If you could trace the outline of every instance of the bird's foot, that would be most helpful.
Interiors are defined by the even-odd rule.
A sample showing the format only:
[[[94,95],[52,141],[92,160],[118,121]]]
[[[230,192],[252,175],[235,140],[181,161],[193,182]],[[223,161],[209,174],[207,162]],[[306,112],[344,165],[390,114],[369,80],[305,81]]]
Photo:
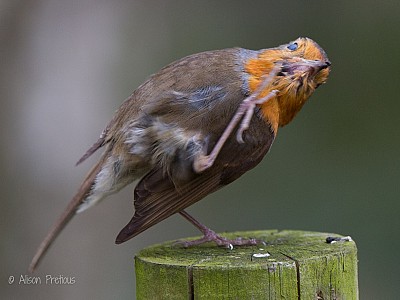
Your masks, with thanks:
[[[265,245],[266,243],[264,241],[252,238],[246,238],[238,237],[235,239],[228,239],[219,235],[209,228],[202,224],[194,218],[184,210],[179,212],[182,216],[190,222],[196,227],[203,233],[203,237],[199,239],[188,241],[178,241],[175,243],[183,245],[186,248],[198,245],[209,242],[215,242],[218,246],[225,247],[232,250],[236,246],[244,246],[261,244]]]
[[[233,239],[228,239],[219,235],[212,230],[207,228],[203,233],[204,235],[203,237],[198,239],[187,241],[178,241],[177,243],[181,245],[186,248],[196,246],[205,243],[212,242],[216,243],[219,247],[224,247],[231,250],[236,246],[247,246],[261,244],[265,245],[264,241],[253,238],[244,238],[240,237]]]

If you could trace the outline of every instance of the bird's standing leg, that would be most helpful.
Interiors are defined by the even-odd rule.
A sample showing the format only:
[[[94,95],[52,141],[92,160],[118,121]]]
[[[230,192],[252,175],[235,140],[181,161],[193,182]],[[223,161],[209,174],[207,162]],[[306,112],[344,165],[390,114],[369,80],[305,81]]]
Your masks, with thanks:
[[[196,240],[179,242],[185,247],[189,247],[201,244],[208,242],[215,242],[219,246],[223,246],[232,250],[234,246],[255,245],[266,242],[260,240],[252,238],[247,239],[239,237],[235,239],[228,239],[220,236],[210,229],[198,221],[185,211],[183,209],[180,213],[183,217],[191,223],[203,233],[203,237]]]
[[[220,151],[232,132],[235,128],[241,119],[243,119],[238,130],[236,138],[239,143],[243,143],[243,132],[248,128],[255,109],[256,105],[262,104],[275,97],[279,91],[273,90],[261,98],[257,98],[260,94],[271,82],[277,73],[281,65],[277,65],[269,74],[262,77],[264,79],[255,92],[245,99],[241,103],[235,114],[215,145],[210,154],[206,155],[203,154],[196,157],[193,163],[193,168],[196,173],[200,173],[212,166]]]

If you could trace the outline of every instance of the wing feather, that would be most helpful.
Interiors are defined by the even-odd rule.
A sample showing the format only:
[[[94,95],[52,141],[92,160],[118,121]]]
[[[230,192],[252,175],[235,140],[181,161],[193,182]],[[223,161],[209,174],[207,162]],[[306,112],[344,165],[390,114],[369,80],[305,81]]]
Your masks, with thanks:
[[[225,150],[221,152],[221,157],[215,165],[201,174],[196,174],[186,183],[176,188],[173,179],[169,175],[165,173],[161,167],[156,167],[145,176],[142,179],[137,185],[134,192],[135,214],[128,224],[121,230],[116,239],[116,243],[119,244],[130,239],[154,225],[174,214],[181,211],[219,189],[235,180],[249,170],[253,168],[259,163],[270,148],[273,142],[275,135],[271,128],[268,124],[264,124],[267,131],[262,133],[262,139],[255,139],[248,134],[245,134],[245,144],[238,144],[233,138],[229,141]],[[232,146],[233,142],[236,147],[236,152],[234,156],[226,154]]]
[[[210,172],[206,172],[198,176],[182,187],[178,191],[169,177],[163,177],[163,169],[156,169],[144,177],[139,183],[135,189],[135,214],[131,220],[121,231],[117,237],[116,242],[118,244],[127,241],[150,227],[193,204],[204,197],[222,187],[220,178],[221,172],[215,168]],[[159,182],[164,188],[160,190],[156,186]]]

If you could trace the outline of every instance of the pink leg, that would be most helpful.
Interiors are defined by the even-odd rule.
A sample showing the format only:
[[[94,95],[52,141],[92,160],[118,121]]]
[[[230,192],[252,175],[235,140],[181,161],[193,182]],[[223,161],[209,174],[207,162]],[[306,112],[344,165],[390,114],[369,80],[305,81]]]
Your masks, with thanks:
[[[268,76],[263,76],[264,79],[255,92],[245,99],[243,100],[238,109],[211,152],[207,155],[200,155],[194,159],[193,167],[196,173],[200,173],[212,166],[220,151],[234,129],[238,123],[242,120],[236,136],[236,138],[239,143],[243,143],[243,132],[248,128],[256,106],[266,102],[277,95],[278,91],[277,90],[273,90],[265,96],[259,99],[258,97],[263,90],[269,85],[281,66],[279,65],[274,68]]]
[[[178,242],[183,244],[184,247],[189,247],[209,242],[215,242],[219,246],[223,246],[232,250],[234,246],[255,245],[260,244],[266,244],[263,241],[255,239],[250,238],[246,239],[240,237],[231,240],[218,235],[212,230],[205,226],[195,219],[184,210],[180,212],[182,216],[196,227],[205,235],[201,238],[196,240],[190,241]]]

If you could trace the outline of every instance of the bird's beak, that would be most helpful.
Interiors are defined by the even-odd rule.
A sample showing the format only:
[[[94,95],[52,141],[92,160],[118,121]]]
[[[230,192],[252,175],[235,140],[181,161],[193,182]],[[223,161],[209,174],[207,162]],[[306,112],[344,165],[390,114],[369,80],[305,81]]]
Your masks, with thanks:
[[[288,74],[303,73],[309,73],[310,75],[314,75],[318,73],[320,71],[324,69],[330,68],[331,64],[332,63],[328,60],[323,61],[321,60],[313,60],[301,59],[297,59],[295,60],[287,61],[283,63],[282,68],[282,72],[287,72]]]

